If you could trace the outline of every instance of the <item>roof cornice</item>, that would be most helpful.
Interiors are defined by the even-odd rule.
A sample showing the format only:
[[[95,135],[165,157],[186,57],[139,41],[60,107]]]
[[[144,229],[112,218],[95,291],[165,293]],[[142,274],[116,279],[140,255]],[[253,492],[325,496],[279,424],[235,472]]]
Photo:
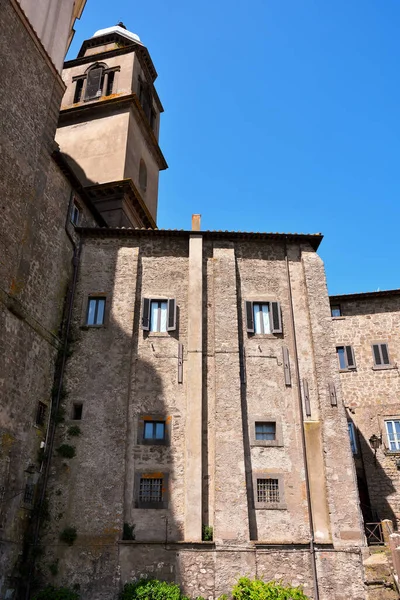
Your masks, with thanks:
[[[390,290],[386,290],[370,292],[365,292],[348,294],[334,295],[329,296],[331,302],[348,301],[354,300],[373,299],[378,299],[383,297],[394,296],[400,296],[400,289],[392,289]]]

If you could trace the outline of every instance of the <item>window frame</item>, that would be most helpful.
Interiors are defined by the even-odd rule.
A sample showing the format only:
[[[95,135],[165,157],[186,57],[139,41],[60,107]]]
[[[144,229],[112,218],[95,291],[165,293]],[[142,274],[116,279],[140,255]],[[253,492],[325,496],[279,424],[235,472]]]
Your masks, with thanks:
[[[284,478],[284,473],[272,473],[264,471],[257,471],[253,473],[253,478],[254,508],[257,510],[261,509],[264,510],[286,510],[287,506],[285,501]],[[258,480],[265,480],[263,479],[269,480],[267,479],[278,480],[279,502],[258,502],[257,491]]]
[[[283,327],[281,303],[275,300],[265,299],[249,299],[244,301],[244,319],[247,333],[257,336],[272,336],[278,334],[283,334]],[[268,333],[256,333],[255,328],[255,321],[254,306],[257,305],[268,305],[269,318],[271,331]]]
[[[35,420],[35,425],[38,427],[43,427],[45,424],[46,415],[48,406],[40,400],[37,405],[36,415]]]
[[[373,370],[383,370],[393,368],[393,365],[390,358],[389,347],[388,342],[373,342],[371,346],[373,361]],[[379,356],[382,361],[381,365],[376,363],[376,358],[374,348],[376,345],[379,349]],[[386,346],[386,350],[389,363],[383,363],[382,346]]]
[[[400,452],[400,436],[399,434],[398,438],[395,430],[395,426],[393,429],[395,433],[396,438],[395,443],[397,446],[396,450],[391,449],[390,444],[391,444],[389,436],[388,423],[400,423],[400,418],[384,418],[385,431],[387,443],[388,452],[393,453],[395,453],[399,454]]]
[[[162,472],[136,471],[134,478],[134,499],[135,508],[140,509],[167,509],[169,501],[169,473],[164,471]],[[161,501],[146,502],[140,499],[140,487],[142,479],[162,479],[162,497]]]
[[[83,402],[74,402],[72,408],[73,411],[72,414],[71,420],[76,421],[81,421],[83,417]],[[76,418],[76,412],[77,407],[80,407],[80,418]]]
[[[79,204],[77,203],[75,198],[73,198],[73,200],[71,208],[70,221],[74,227],[78,227],[79,225],[81,214],[81,210]],[[75,220],[74,217],[77,213],[77,217]]]
[[[169,332],[177,330],[177,303],[175,298],[161,295],[160,296],[144,297],[142,298],[141,321],[141,327],[143,331],[147,331],[149,335],[168,335]],[[155,331],[151,331],[151,308],[152,302],[167,302],[167,324],[166,331],[159,331],[159,328]]]
[[[347,422],[348,424],[348,428],[350,444],[351,449],[352,453],[353,456],[357,456],[359,454],[358,450],[357,429],[354,424],[353,421],[349,420]]]
[[[337,360],[339,368],[339,372],[343,372],[356,371],[357,367],[355,359],[355,355],[353,346],[349,345],[342,344],[336,346],[336,350]],[[346,366],[343,369],[340,363],[339,352],[338,352],[342,347],[344,351],[343,357],[344,356]],[[349,351],[351,353],[353,364],[349,365]]]
[[[343,315],[342,308],[340,304],[334,304],[330,306],[331,310],[331,317],[334,318],[338,318],[343,317]],[[336,310],[340,311],[338,315],[335,315],[332,313]]]
[[[148,414],[144,415],[139,415],[137,425],[137,445],[145,445],[152,446],[156,445],[161,446],[169,446],[171,438],[171,417],[161,414]],[[163,422],[164,424],[164,438],[159,440],[155,439],[149,439],[144,437],[145,423],[148,422],[154,422],[152,423]]]
[[[249,421],[249,435],[250,443],[251,447],[283,447],[284,445],[282,426],[282,422],[281,417],[274,416],[270,415],[254,415]],[[256,423],[275,423],[275,440],[262,440],[256,439],[256,430],[255,432]]]
[[[106,295],[100,294],[89,294],[87,298],[87,302],[85,314],[85,326],[88,328],[100,328],[105,326],[106,322],[107,297]],[[92,300],[96,301],[100,301],[100,300],[104,301],[103,318],[102,323],[88,323],[90,304]],[[98,305],[96,302],[95,317],[95,321],[98,313]]]

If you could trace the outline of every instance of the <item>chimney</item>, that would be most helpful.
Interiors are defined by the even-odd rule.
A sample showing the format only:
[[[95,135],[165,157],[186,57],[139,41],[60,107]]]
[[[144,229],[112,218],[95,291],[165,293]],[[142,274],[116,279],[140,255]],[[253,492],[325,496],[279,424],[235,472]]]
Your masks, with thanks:
[[[201,215],[199,214],[193,214],[192,217],[192,231],[200,231],[200,227]]]

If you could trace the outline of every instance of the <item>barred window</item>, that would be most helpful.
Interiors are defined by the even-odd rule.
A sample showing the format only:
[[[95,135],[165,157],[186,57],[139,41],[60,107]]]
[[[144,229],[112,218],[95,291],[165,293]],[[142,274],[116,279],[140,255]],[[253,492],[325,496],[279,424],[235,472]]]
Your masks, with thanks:
[[[35,484],[34,484],[30,482],[26,484],[24,494],[24,503],[29,504],[33,504],[35,489]]]
[[[276,440],[276,422],[255,422],[255,440]]]
[[[278,479],[271,479],[257,479],[257,502],[262,503],[280,503],[279,487],[279,483]]]
[[[144,478],[140,478],[139,493],[139,502],[144,503],[148,502],[149,503],[158,502],[162,502],[162,496],[163,478]]]

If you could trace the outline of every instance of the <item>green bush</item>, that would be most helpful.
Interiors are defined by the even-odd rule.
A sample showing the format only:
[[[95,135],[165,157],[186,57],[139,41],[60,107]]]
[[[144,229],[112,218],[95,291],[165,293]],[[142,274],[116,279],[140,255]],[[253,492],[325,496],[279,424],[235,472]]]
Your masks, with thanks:
[[[202,540],[205,541],[213,541],[213,528],[212,526],[204,525],[202,527]]]
[[[64,458],[72,458],[76,455],[75,447],[71,446],[67,444],[63,444],[58,448],[57,449],[57,453]]]
[[[81,430],[79,426],[77,425],[73,425],[69,427],[68,431],[68,435],[71,436],[78,436],[81,434]]]
[[[59,537],[60,541],[64,542],[71,546],[72,546],[75,541],[77,537],[77,532],[76,528],[72,527],[67,527],[61,532]]]
[[[33,600],[79,600],[80,597],[78,593],[68,588],[57,588],[52,586],[48,586],[33,597]]]
[[[232,596],[234,600],[308,600],[300,588],[297,587],[285,586],[280,583],[273,581],[267,583],[257,579],[251,580],[249,578],[243,577],[238,580],[232,591]]]
[[[120,595],[120,600],[184,600],[179,586],[175,584],[151,579],[150,580],[142,579],[136,582],[126,584]]]

